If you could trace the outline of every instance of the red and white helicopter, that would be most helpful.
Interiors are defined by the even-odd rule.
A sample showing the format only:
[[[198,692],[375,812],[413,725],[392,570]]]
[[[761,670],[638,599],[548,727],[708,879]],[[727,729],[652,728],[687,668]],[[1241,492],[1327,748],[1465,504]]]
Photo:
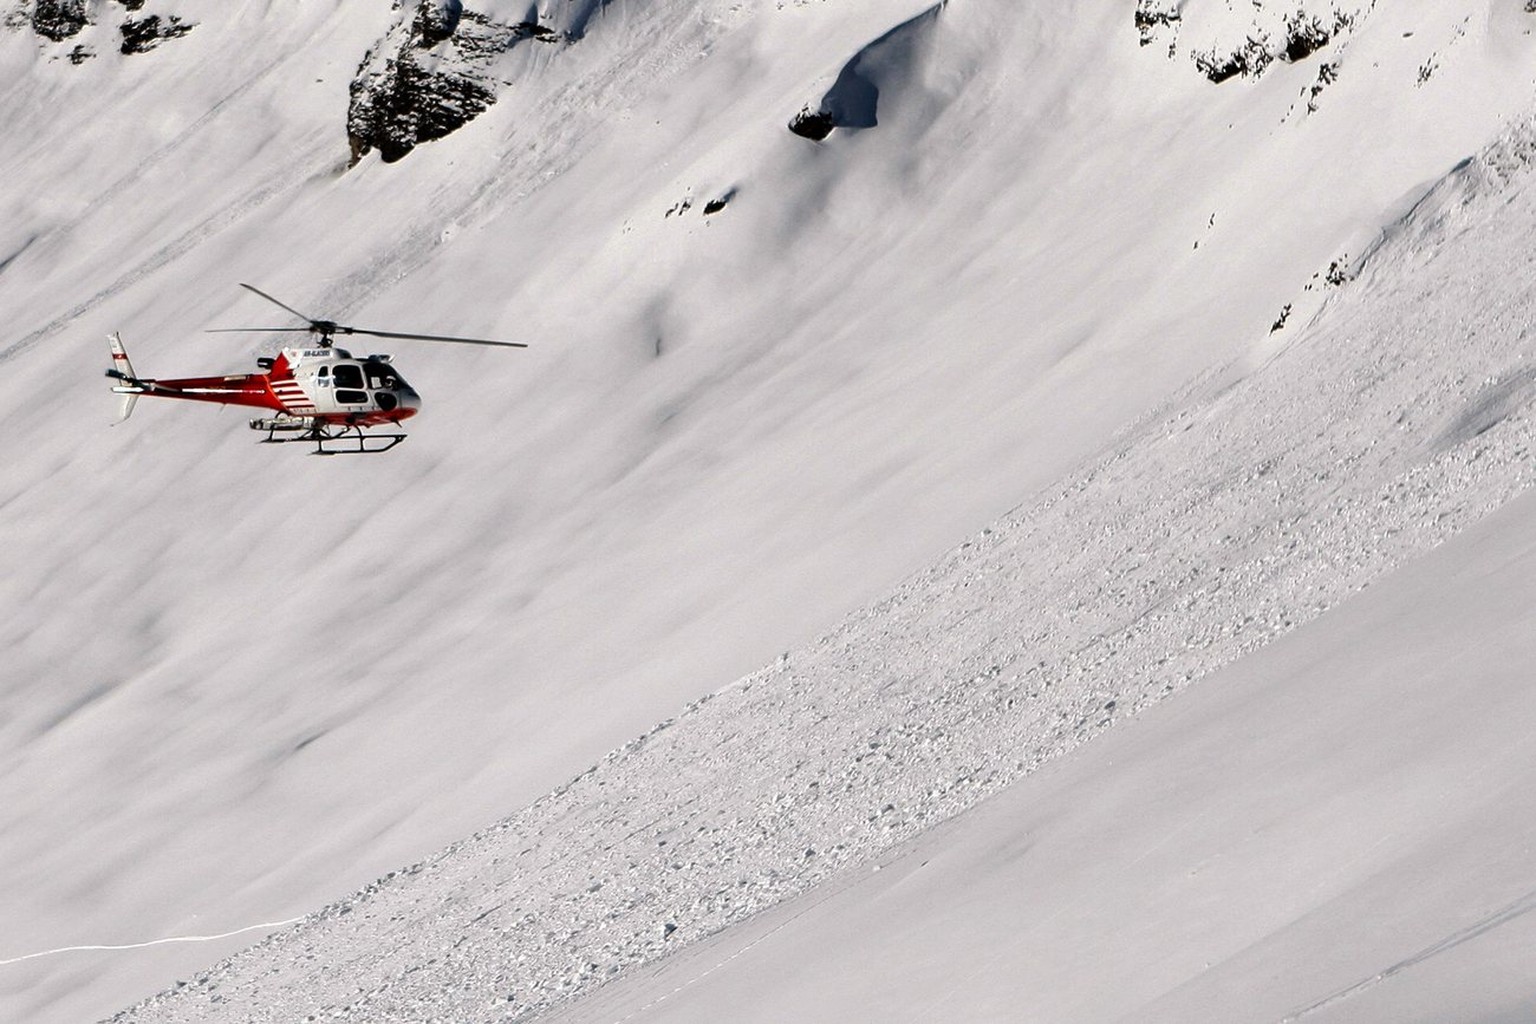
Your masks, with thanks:
[[[332,344],[337,334],[502,347],[527,348],[525,343],[369,330],[310,317],[250,285],[240,285],[307,322],[303,327],[220,329],[266,332],[305,332],[317,338],[308,348],[282,348],[277,356],[257,359],[261,372],[218,376],[168,379],[138,378],[118,334],[108,336],[114,366],[105,373],[120,382],[111,389],[122,396],[119,419],[127,419],[140,395],[254,407],[271,413],[249,421],[251,429],[266,432],[263,442],[311,442],[322,455],[382,453],[406,439],[399,425],[420,411],[421,397],[394,368],[388,355],[370,354],[360,358]]]

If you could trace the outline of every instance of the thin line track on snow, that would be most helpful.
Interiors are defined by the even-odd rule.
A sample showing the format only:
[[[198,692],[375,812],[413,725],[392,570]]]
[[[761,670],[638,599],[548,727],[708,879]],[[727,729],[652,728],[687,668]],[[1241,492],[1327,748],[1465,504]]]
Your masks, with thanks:
[[[304,917],[300,916],[283,920],[252,925],[213,935],[171,937],[136,943],[120,944],[67,946],[0,960],[0,968],[28,961],[72,952],[95,951],[124,951],[148,948],[162,945],[199,943],[216,941],[259,930],[272,930],[303,921]]]

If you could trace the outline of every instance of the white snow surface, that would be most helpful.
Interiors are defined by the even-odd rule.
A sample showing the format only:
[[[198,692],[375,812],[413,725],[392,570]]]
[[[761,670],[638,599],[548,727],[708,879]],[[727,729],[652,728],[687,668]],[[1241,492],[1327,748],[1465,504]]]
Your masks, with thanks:
[[[1439,770],[1512,794],[1526,769],[1521,643],[1529,544],[1519,511],[1481,521],[1530,484],[1529,137],[1536,21],[1519,3],[1408,2],[1366,9],[1331,52],[1216,87],[1163,46],[1139,47],[1129,5],[953,3],[836,2],[555,5],[584,32],[568,46],[521,45],[500,62],[504,95],[481,119],[393,164],[346,165],[346,82],[399,12],[359,0],[220,3],[185,37],[121,58],[104,20],[81,35],[98,55],[76,67],[17,23],[0,34],[0,271],[4,574],[0,579],[0,961],[65,947],[214,934],[307,913],[406,863],[419,863],[208,973],[203,966],[248,940],[57,954],[0,967],[0,1018],[47,1022],[98,1018],[182,977],[193,983],[124,1014],[128,1020],[505,1019],[564,1004],[571,1013],[734,1015],[774,979],[760,1019],[847,1019],[878,995],[894,1020],[945,1017],[934,975],[857,969],[923,955],[946,978],[982,948],[1023,963],[1042,947],[1115,932],[1072,969],[1127,978],[1091,1002],[1082,976],[1042,966],[1028,990],[1044,1018],[1219,1019],[1234,1007],[1346,1014],[1409,990],[1443,1020],[1469,985],[1456,957],[1515,955],[1527,880],[1514,856],[1467,867],[1458,842],[1524,843],[1515,802],[1445,820]],[[102,333],[120,328],[141,374],[234,373],[271,342],[198,331],[269,322],[237,280],[362,326],[526,339],[527,353],[399,347],[395,358],[427,400],[409,443],[381,458],[320,460],[253,445],[239,414],[144,400],[128,423],[111,427]],[[810,143],[783,128],[868,44],[910,21],[903,44],[878,51],[878,125]],[[964,1019],[1013,1019],[1013,968],[957,984]],[[740,957],[662,1003],[640,965],[679,948],[665,970],[684,976],[735,943]],[[966,901],[991,907],[949,961],[922,932]],[[910,869],[924,849],[944,863],[902,892],[861,880],[874,857]],[[1494,1020],[1532,995],[1513,970],[1474,1019]],[[1272,824],[1296,857],[1279,873],[1250,838]],[[1058,760],[1116,721],[1208,675],[1174,702]],[[1176,884],[1203,856],[1234,865],[1199,893]],[[1320,1003],[1384,966],[1413,962],[1360,997]],[[1361,271],[1324,306],[1322,272],[1337,259]],[[1200,912],[1207,927],[1138,947],[1134,939]],[[1267,649],[1263,645],[1379,581],[1381,588]],[[1401,574],[1392,570],[1479,522],[1475,535]],[[1141,875],[1134,854],[1168,833],[1180,837]],[[1306,105],[1322,59],[1338,61],[1338,79]],[[1148,792],[1148,771],[1211,782]],[[1478,565],[1510,596],[1496,607],[1476,585]],[[424,862],[425,854],[520,807],[513,816]],[[1283,777],[1281,810],[1249,798]],[[1085,868],[1127,864],[1117,889]],[[1426,901],[1414,883],[1458,871]],[[516,22],[526,4],[477,8]]]

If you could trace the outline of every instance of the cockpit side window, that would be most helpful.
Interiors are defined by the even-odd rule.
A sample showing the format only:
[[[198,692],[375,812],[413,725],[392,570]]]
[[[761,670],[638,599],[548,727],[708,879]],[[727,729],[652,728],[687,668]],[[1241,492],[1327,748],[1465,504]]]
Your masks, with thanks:
[[[348,388],[361,389],[364,385],[362,369],[357,364],[345,363],[338,363],[334,367],[332,376],[338,388]]]
[[[376,360],[370,360],[364,364],[370,389],[379,390],[393,390],[399,383],[398,376],[390,364]]]

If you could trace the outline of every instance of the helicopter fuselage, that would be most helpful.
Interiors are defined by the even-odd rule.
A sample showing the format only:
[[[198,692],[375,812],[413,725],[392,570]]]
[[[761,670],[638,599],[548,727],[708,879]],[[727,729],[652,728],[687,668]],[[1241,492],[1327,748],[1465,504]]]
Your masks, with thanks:
[[[259,408],[299,420],[343,426],[365,427],[399,423],[418,413],[422,399],[391,364],[388,356],[372,355],[356,359],[347,350],[331,347],[285,348],[273,359],[261,361],[265,372],[207,377],[134,379],[115,389],[122,393]]]

